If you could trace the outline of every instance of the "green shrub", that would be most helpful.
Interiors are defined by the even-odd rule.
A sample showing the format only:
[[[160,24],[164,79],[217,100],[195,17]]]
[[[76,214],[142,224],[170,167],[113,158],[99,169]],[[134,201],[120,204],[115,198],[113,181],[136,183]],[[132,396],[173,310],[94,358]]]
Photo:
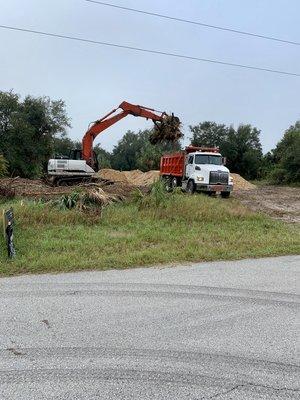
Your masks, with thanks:
[[[286,169],[278,167],[276,167],[269,173],[268,178],[271,184],[283,184],[288,182],[288,173]]]
[[[154,182],[151,186],[150,192],[146,194],[143,193],[138,189],[134,192],[133,197],[133,202],[137,204],[139,209],[152,209],[156,210],[161,208],[165,208],[167,205],[169,197],[170,199],[170,194],[167,193],[165,186],[162,180],[157,180],[159,181]]]

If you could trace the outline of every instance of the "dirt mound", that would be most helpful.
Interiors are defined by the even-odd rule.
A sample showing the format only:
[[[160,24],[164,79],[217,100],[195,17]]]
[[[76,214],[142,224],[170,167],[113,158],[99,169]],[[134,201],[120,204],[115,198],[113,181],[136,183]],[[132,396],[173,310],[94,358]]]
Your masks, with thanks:
[[[159,171],[153,170],[154,171],[143,172],[139,170],[124,171],[120,171],[111,169],[102,169],[96,174],[96,178],[109,182],[114,183],[122,183],[126,185],[137,186],[149,186],[159,178]]]
[[[230,175],[233,179],[234,190],[251,190],[256,189],[256,186],[246,180],[238,174],[234,173],[231,173]]]
[[[159,171],[154,170],[146,172],[145,173],[139,170],[134,170],[132,171],[125,171],[123,172],[125,175],[129,183],[135,186],[149,186],[159,178]]]
[[[111,169],[101,169],[96,175],[95,177],[105,180],[113,182],[122,182],[126,183],[128,182],[126,176],[123,172],[117,170]]]

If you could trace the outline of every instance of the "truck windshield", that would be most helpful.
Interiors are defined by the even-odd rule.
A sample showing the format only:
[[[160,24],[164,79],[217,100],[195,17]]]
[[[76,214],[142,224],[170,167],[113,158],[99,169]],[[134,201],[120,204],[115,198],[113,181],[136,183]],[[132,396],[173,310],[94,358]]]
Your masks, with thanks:
[[[222,158],[221,156],[213,155],[205,155],[197,154],[199,155],[195,155],[195,164],[207,164],[222,165]]]

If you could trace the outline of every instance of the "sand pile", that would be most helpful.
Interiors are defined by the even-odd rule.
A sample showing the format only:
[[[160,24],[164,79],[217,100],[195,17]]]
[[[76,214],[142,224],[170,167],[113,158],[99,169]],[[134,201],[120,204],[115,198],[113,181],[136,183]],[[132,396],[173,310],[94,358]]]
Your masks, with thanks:
[[[96,177],[106,181],[116,183],[116,182],[121,183],[125,185],[140,186],[148,186],[150,185],[159,178],[159,171],[153,171],[143,172],[139,170],[125,171],[119,171],[111,169],[102,169],[97,173]]]
[[[256,186],[246,180],[238,174],[234,173],[230,173],[230,175],[233,179],[234,190],[251,190],[256,189]]]
[[[149,186],[159,178],[159,171],[154,170],[152,171],[145,172],[145,173],[139,170],[134,170],[132,171],[125,171],[123,172],[127,179],[128,183],[129,183],[135,186]]]
[[[127,183],[127,179],[124,173],[120,171],[112,169],[101,169],[96,175],[95,177],[105,180],[113,182],[120,182]]]

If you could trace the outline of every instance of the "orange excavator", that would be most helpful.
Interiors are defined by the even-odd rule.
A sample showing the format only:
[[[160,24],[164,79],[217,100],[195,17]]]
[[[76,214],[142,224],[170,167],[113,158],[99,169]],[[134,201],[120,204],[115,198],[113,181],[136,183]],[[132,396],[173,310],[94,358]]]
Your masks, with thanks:
[[[102,132],[117,122],[129,115],[140,117],[147,119],[151,119],[154,123],[157,130],[160,130],[165,118],[169,116],[164,112],[159,112],[150,108],[138,105],[134,105],[124,101],[119,106],[119,107],[113,110],[100,119],[92,123],[82,139],[82,150],[71,150],[69,157],[57,158],[50,159],[48,163],[48,178],[51,183],[55,185],[68,185],[74,183],[85,181],[89,181],[95,172],[99,170],[97,158],[93,149],[93,143],[96,137]]]

